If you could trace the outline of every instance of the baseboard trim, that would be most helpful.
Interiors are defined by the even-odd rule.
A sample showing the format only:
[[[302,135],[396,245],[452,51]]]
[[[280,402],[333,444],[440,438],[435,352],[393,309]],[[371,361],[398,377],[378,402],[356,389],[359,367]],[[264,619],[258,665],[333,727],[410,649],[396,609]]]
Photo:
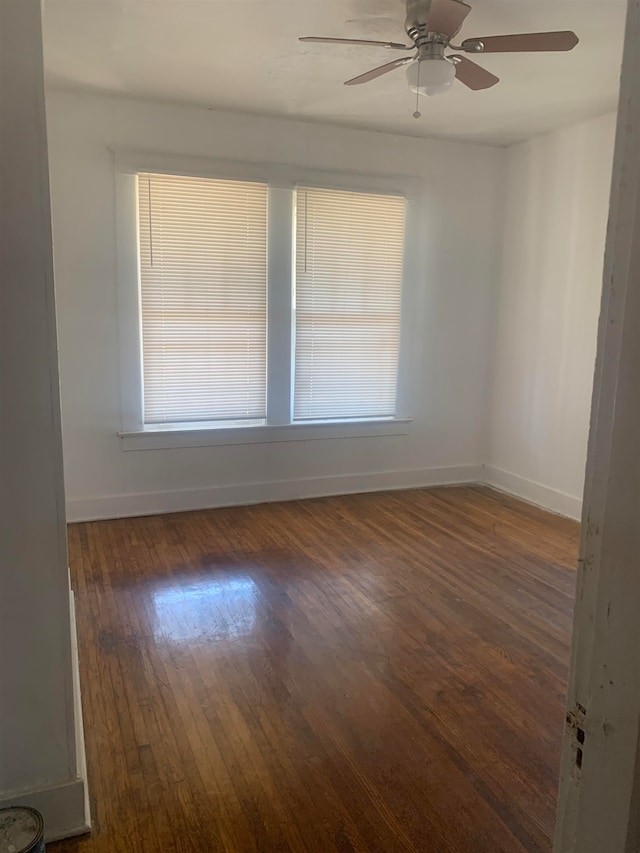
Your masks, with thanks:
[[[65,782],[33,789],[4,793],[0,799],[0,808],[20,805],[34,808],[43,815],[45,827],[45,842],[52,842],[60,839],[84,834],[90,831],[91,826],[87,779],[86,759],[80,688],[78,647],[76,627],[74,592],[70,590],[70,618],[75,719],[76,757],[76,778]]]
[[[522,499],[549,511],[577,520],[581,518],[582,503],[581,499],[534,481],[493,466],[485,465],[482,479],[484,483],[498,490]]]
[[[70,615],[73,689],[74,697],[74,711],[77,773],[79,778],[83,783],[84,792],[83,813],[82,819],[75,834],[81,834],[91,831],[91,818],[84,728],[80,673],[75,600],[74,591],[70,589]]]
[[[146,493],[126,493],[93,498],[68,500],[67,505],[67,518],[69,522],[78,522],[140,516],[223,507],[246,505],[329,496],[414,488],[469,484],[484,484],[566,517],[579,520],[581,515],[581,499],[491,465],[462,465],[411,470],[404,470],[228,485],[199,489]]]
[[[323,477],[219,486],[205,489],[185,490],[151,493],[124,494],[93,498],[71,500],[67,502],[67,518],[69,522],[75,522],[139,516],[231,506],[293,500],[327,496],[446,485],[454,485],[481,482],[483,473],[483,465],[462,465],[457,466],[329,476]]]
[[[90,831],[90,825],[85,819],[86,786],[83,779],[79,778],[60,784],[22,792],[16,792],[0,798],[0,809],[15,806],[30,806],[42,814],[45,826],[45,841],[50,842],[69,837],[84,834]]]
[[[76,778],[52,785],[20,791],[4,792],[0,798],[0,809],[19,805],[33,807],[43,816],[45,828],[45,842],[51,842],[88,833],[91,828],[90,812],[87,779],[87,771],[80,687],[78,648],[76,625],[74,592],[70,590],[70,620],[72,655],[72,669],[75,721],[76,757]]]

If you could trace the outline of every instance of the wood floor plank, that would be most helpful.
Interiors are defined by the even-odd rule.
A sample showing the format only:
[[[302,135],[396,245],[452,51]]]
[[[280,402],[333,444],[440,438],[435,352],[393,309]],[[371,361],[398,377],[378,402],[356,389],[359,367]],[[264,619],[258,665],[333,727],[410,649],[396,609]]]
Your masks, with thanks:
[[[93,827],[92,835],[51,845],[52,853],[159,853],[201,850],[229,853],[551,853],[574,592],[579,525],[483,487],[454,487],[342,497],[70,525],[69,552],[76,602]]]

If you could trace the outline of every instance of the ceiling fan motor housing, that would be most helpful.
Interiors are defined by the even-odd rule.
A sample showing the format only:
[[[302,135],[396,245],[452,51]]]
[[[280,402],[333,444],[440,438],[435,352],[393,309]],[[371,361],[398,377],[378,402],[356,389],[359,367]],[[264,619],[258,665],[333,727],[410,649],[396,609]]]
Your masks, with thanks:
[[[431,0],[407,0],[406,7],[405,32],[415,41],[416,37],[425,33],[431,4]]]
[[[405,31],[420,53],[419,59],[434,58],[442,58],[444,49],[449,45],[450,37],[445,33],[436,31],[433,27],[429,28],[432,0],[407,0],[407,15],[405,21]]]

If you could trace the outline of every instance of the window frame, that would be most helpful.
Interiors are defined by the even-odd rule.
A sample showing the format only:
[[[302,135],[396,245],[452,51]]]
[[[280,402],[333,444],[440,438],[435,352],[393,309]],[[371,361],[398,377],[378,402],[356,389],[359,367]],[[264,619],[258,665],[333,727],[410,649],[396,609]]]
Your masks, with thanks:
[[[275,164],[251,163],[118,149],[113,151],[115,176],[117,279],[121,413],[120,435],[122,450],[158,449],[299,440],[396,435],[407,435],[411,423],[409,366],[416,337],[411,326],[415,321],[416,293],[409,284],[418,280],[417,240],[418,236],[418,179],[321,170]],[[232,426],[228,423],[165,424],[144,425],[143,417],[142,321],[139,283],[137,174],[146,172],[266,183],[268,187],[267,280],[267,406],[265,422]],[[293,418],[293,335],[293,244],[295,239],[294,196],[297,185],[405,196],[406,201],[396,409],[395,417],[294,422]]]

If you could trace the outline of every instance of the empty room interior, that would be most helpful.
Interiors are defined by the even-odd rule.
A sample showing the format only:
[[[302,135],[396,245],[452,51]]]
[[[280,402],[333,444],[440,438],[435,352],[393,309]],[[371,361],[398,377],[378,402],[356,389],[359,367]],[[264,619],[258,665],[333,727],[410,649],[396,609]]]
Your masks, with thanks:
[[[553,844],[567,697],[580,527],[626,11],[624,0],[542,0],[129,0],[0,0],[5,53],[22,71],[6,76],[17,129],[11,151],[30,177],[12,222],[30,222],[29,255],[51,290],[16,291],[4,342],[14,337],[30,379],[7,385],[7,403],[25,414],[11,453],[29,455],[5,514],[6,532],[32,530],[5,552],[36,569],[6,573],[6,600],[29,602],[6,613],[5,630],[27,635],[30,664],[0,700],[6,742],[0,773],[0,808],[25,804],[41,812],[51,853],[316,851],[413,853],[550,853]]]

